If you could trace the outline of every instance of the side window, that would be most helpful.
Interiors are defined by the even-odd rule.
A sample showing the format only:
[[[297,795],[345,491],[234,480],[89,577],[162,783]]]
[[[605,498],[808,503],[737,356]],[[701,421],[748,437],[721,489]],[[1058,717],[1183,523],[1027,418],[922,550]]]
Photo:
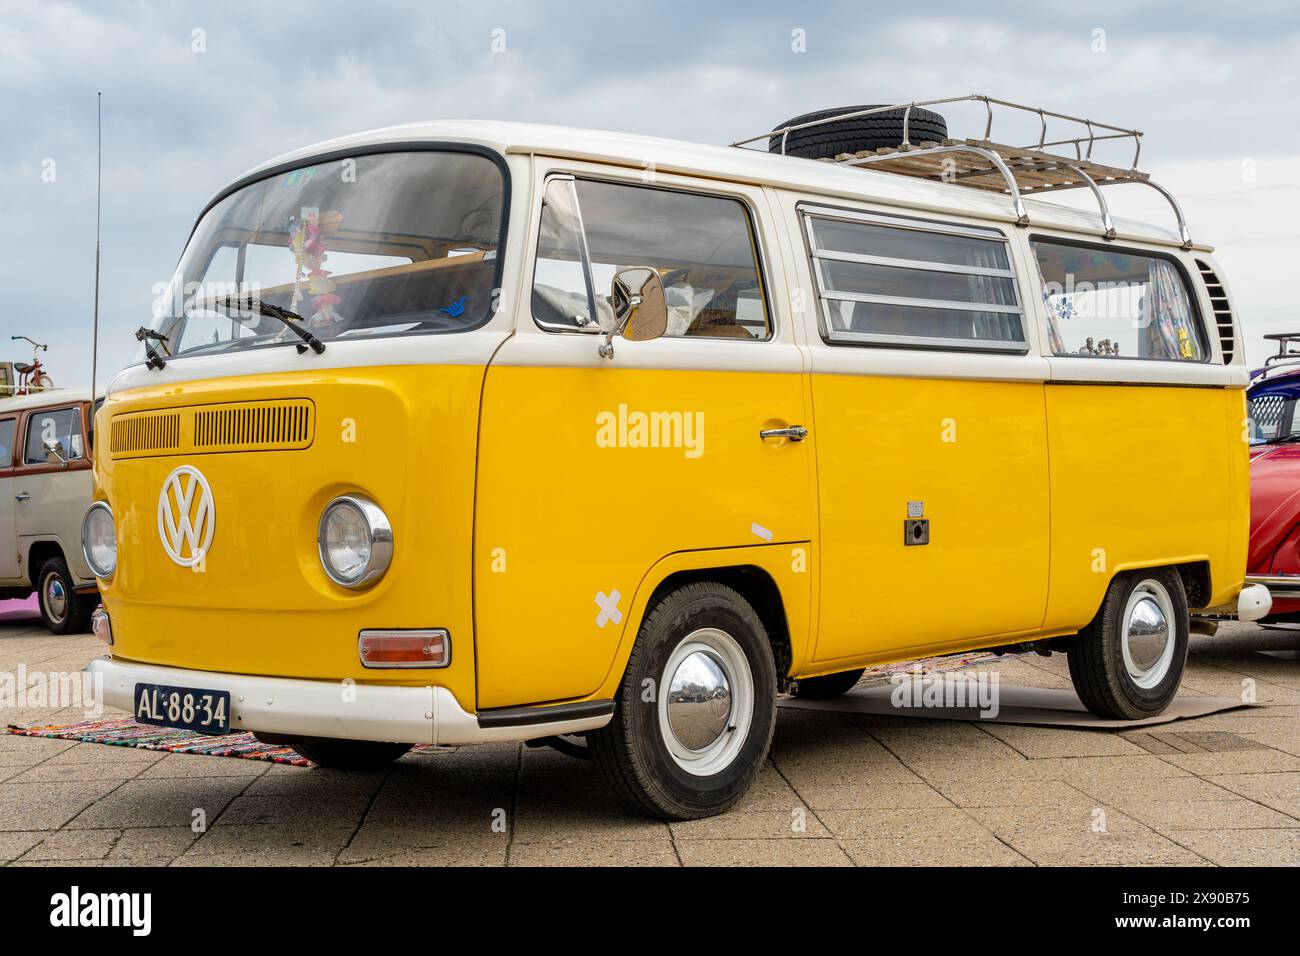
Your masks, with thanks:
[[[1113,357],[1183,361],[1205,361],[1209,355],[1181,269],[1169,258],[1117,249],[1107,249],[1036,239],[1031,242],[1040,273],[1051,351],[1056,356]]]
[[[80,406],[33,412],[28,419],[24,464],[43,464],[50,460],[45,448],[45,442],[54,441],[58,443],[58,452],[66,460],[82,459],[85,453],[82,429],[82,416]]]
[[[1027,351],[1022,307],[1005,237],[996,230],[871,215],[818,210],[805,212],[804,217],[826,339],[832,343]]]
[[[543,327],[560,330],[606,331],[614,321],[609,299],[614,273],[625,268],[655,269],[663,282],[669,315],[667,335],[746,339],[768,339],[771,326],[763,290],[752,225],[746,205],[734,199],[648,187],[559,178],[550,180],[541,220],[532,301],[534,319]]]
[[[0,469],[10,468],[13,464],[14,441],[16,436],[16,419],[12,418],[0,419]]]

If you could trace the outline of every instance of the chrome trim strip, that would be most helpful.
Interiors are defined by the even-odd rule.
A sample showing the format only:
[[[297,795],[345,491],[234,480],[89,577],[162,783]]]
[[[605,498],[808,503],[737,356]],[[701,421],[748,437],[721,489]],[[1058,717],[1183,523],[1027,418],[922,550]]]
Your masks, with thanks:
[[[1270,592],[1277,593],[1300,595],[1300,575],[1246,575],[1244,580],[1246,585],[1262,585],[1268,588]]]
[[[1029,348],[1025,342],[1001,340],[983,340],[894,335],[882,333],[854,332],[837,330],[830,333],[829,340],[837,344],[862,344],[891,346],[912,349],[954,349],[968,351],[1011,353],[1023,355],[1028,354]]]
[[[1022,315],[1024,311],[1022,306],[992,305],[944,300],[862,294],[829,290],[821,292],[820,296],[823,300],[836,301],[847,301],[873,304],[896,305],[921,308],[942,309]],[[923,336],[915,336],[912,338],[926,338]]]
[[[938,263],[925,260],[913,260],[813,248],[812,255],[814,259],[831,260],[921,271],[1016,279],[1016,274],[1009,269],[986,268]]]
[[[895,228],[949,235],[959,235],[991,242],[998,242],[1008,246],[1007,236],[995,227],[981,227],[913,217],[870,212],[801,201],[798,205],[798,211],[806,217],[813,217],[851,222],[863,222]]]

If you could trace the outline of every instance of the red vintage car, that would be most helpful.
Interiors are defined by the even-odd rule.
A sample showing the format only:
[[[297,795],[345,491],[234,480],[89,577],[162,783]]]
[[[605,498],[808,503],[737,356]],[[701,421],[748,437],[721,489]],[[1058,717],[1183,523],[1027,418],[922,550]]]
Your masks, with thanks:
[[[1248,394],[1250,426],[1251,514],[1251,533],[1247,564],[1247,583],[1267,585],[1273,600],[1272,609],[1265,622],[1300,622],[1300,417],[1296,411],[1300,400],[1300,333],[1284,333],[1264,336],[1279,343],[1279,351],[1254,373]]]

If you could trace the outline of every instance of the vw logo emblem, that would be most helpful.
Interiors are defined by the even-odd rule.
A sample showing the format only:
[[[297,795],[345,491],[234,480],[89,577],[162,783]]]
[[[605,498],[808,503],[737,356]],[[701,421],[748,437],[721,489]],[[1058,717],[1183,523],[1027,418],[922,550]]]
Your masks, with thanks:
[[[215,503],[207,479],[195,467],[184,465],[173,470],[164,481],[158,504],[158,530],[165,551],[174,562],[183,567],[192,568],[202,562],[211,544],[215,528]]]

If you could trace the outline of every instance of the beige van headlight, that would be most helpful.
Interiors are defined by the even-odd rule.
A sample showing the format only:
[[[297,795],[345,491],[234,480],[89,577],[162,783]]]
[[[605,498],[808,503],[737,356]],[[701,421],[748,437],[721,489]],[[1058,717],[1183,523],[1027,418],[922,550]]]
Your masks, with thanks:
[[[393,551],[392,528],[386,516],[376,503],[362,495],[355,494],[336,498],[324,509],[318,528],[318,546],[321,563],[328,576],[337,584],[352,589],[361,589],[372,585],[385,573],[391,562]]]
[[[83,554],[87,563],[97,578],[104,579],[111,577],[115,570],[117,559],[117,550],[115,520],[112,511],[106,503],[101,501],[93,504],[87,512],[83,520],[82,535]]]

